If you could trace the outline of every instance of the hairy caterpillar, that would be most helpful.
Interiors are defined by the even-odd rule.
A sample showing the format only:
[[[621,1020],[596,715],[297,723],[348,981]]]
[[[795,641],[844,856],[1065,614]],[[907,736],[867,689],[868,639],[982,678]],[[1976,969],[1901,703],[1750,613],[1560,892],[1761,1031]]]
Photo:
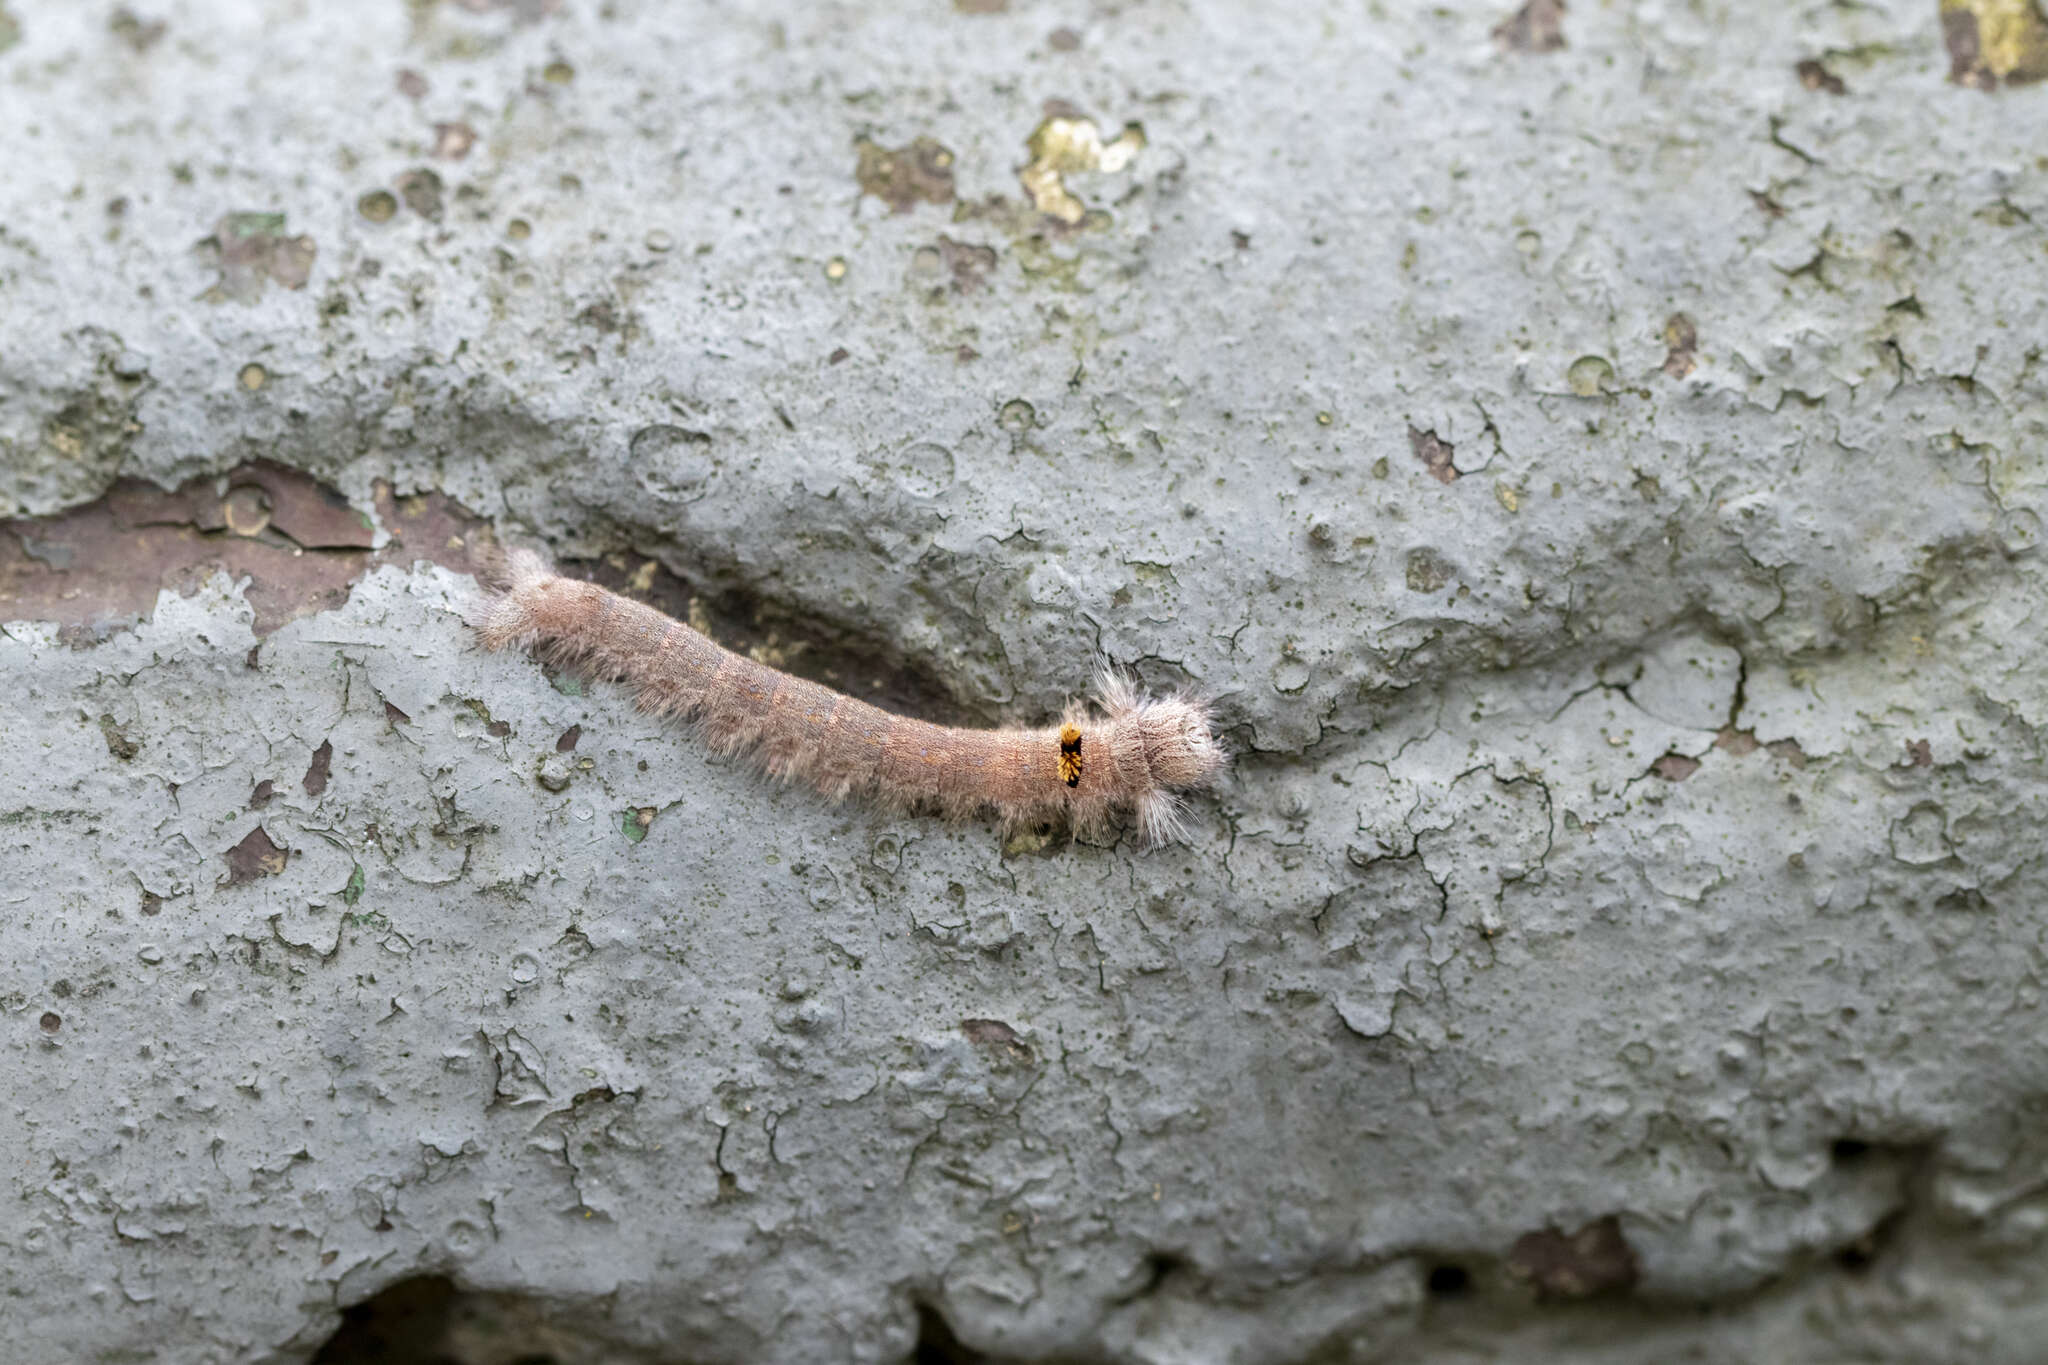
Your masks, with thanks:
[[[1227,762],[1205,706],[1192,699],[1143,697],[1129,680],[1105,668],[1097,682],[1098,718],[1082,703],[1070,703],[1060,725],[1043,729],[963,730],[899,716],[727,650],[685,624],[600,586],[556,575],[538,553],[513,549],[485,570],[491,592],[476,630],[489,649],[538,644],[549,661],[629,683],[644,710],[689,719],[715,753],[747,756],[775,779],[806,782],[833,801],[854,795],[898,808],[931,806],[952,819],[991,809],[1012,827],[1062,816],[1078,834],[1100,834],[1118,813],[1130,811],[1148,842],[1186,839],[1181,793],[1210,786]]]

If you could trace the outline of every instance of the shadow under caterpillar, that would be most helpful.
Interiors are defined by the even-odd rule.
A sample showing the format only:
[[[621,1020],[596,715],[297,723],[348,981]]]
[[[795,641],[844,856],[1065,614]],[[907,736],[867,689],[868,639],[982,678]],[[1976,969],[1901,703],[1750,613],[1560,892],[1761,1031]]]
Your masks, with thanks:
[[[947,727],[899,716],[735,653],[659,611],[591,583],[560,576],[532,550],[511,550],[495,558],[482,575],[490,592],[476,630],[487,649],[533,646],[551,663],[630,684],[643,710],[687,719],[715,753],[747,758],[773,778],[806,783],[834,801],[851,796],[899,809],[930,806],[952,820],[991,810],[1010,827],[1063,818],[1077,835],[1098,836],[1127,811],[1149,843],[1186,840],[1183,794],[1211,786],[1228,763],[1205,704],[1187,697],[1148,698],[1127,678],[1106,668],[1097,679],[1097,716],[1084,703],[1070,703],[1060,725],[1040,729]]]

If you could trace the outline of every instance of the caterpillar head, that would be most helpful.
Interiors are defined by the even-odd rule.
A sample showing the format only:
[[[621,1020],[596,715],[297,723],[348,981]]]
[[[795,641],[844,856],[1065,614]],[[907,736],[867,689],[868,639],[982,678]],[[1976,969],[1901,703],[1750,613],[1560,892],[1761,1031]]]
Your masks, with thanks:
[[[1226,765],[1226,753],[1213,735],[1207,707],[1184,698],[1168,698],[1144,702],[1131,717],[1144,737],[1147,763],[1155,779],[1163,786],[1177,791],[1209,787]]]
[[[1139,735],[1147,767],[1156,785],[1174,791],[1203,788],[1212,784],[1227,764],[1227,753],[1214,735],[1208,707],[1185,696],[1154,698],[1143,696],[1128,677],[1105,669],[1098,682],[1100,700],[1111,721]]]

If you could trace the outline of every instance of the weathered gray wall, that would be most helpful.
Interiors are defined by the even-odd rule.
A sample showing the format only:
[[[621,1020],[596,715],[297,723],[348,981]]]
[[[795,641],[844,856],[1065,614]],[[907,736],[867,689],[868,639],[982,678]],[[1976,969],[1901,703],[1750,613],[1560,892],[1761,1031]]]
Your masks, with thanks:
[[[1938,4],[1573,3],[1554,51],[1495,40],[1509,4],[915,4],[165,0],[133,14],[70,0],[6,0],[0,55],[0,516],[55,513],[134,475],[169,486],[267,456],[375,508],[375,484],[442,493],[562,555],[638,551],[792,635],[911,669],[965,716],[1040,720],[1086,680],[1095,651],[1217,696],[1240,762],[1186,850],[1047,845],[767,789],[621,704],[465,645],[466,576],[394,563],[256,645],[245,590],[220,577],[92,646],[19,621],[0,638],[0,1329],[33,1359],[295,1361],[333,1329],[336,1307],[422,1272],[535,1295],[591,1338],[701,1361],[901,1360],[926,1308],[974,1349],[1146,1361],[2037,1359],[2048,1204],[2041,537],[2048,413],[2048,88],[1953,84]],[[1026,204],[1027,138],[1066,109],[1145,143],[1123,168],[1067,178],[1093,217],[1067,231]]]

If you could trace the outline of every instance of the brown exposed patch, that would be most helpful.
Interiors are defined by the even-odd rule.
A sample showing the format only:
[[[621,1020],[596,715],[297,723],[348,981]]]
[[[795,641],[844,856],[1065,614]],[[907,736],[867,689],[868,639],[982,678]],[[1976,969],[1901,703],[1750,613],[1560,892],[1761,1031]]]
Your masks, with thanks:
[[[1663,330],[1663,338],[1667,347],[1667,354],[1662,367],[1666,374],[1675,379],[1683,379],[1693,371],[1696,365],[1697,331],[1694,322],[1684,313],[1675,313],[1666,320]]]
[[[124,530],[177,524],[247,539],[274,530],[302,549],[367,549],[375,538],[369,518],[351,506],[345,496],[294,469],[269,461],[255,461],[231,471],[225,478],[225,492],[216,493],[214,479],[195,479],[169,494],[144,481],[123,481],[108,492],[106,500]]]
[[[247,803],[250,809],[264,809],[275,796],[275,784],[271,779],[265,779],[256,784]]]
[[[109,20],[109,31],[138,54],[145,53],[164,36],[168,25],[162,20],[145,21],[124,5],[115,9]]]
[[[1566,8],[1564,0],[1528,0],[1514,15],[1498,24],[1492,31],[1492,38],[1506,50],[1535,53],[1548,53],[1563,49],[1567,45],[1562,30],[1562,20]]]
[[[1989,92],[1998,88],[1999,83],[2022,84],[2048,77],[2048,24],[2035,0],[1941,0],[1940,11],[1944,40],[1951,58],[1950,80],[1955,83]]]
[[[411,718],[408,713],[386,699],[383,703],[384,714],[388,726],[393,726],[411,723]]]
[[[332,740],[325,740],[311,755],[309,767],[302,780],[302,786],[308,795],[317,797],[324,792],[329,782],[333,752]]]
[[[62,1017],[54,1011],[45,1011],[39,1018],[39,1027],[45,1034],[54,1034],[60,1031],[62,1024]]]
[[[921,136],[902,147],[889,150],[864,137],[856,141],[858,159],[855,174],[862,192],[879,198],[897,213],[907,212],[919,201],[945,205],[954,199],[954,153],[931,137]]]
[[[109,752],[117,760],[123,762],[131,761],[140,751],[140,745],[128,735],[111,714],[101,714],[98,719],[98,724]]]
[[[1029,1045],[1008,1025],[998,1020],[970,1018],[961,1020],[961,1030],[964,1036],[977,1047],[991,1051],[998,1060],[1006,1064],[1032,1064],[1036,1059]]]
[[[1794,768],[1803,770],[1807,764],[1807,757],[1795,739],[1786,738],[1769,742],[1765,747],[1772,756],[1788,763]]]
[[[430,168],[420,167],[403,172],[395,182],[400,198],[411,211],[430,221],[439,221],[444,212],[443,183],[439,174]]]
[[[305,288],[317,250],[311,236],[286,236],[286,214],[265,212],[232,212],[221,217],[212,234],[197,243],[201,254],[211,257],[220,272],[218,281],[199,296],[203,301],[214,304],[229,302],[252,303],[260,296],[267,281],[295,290]]]
[[[425,96],[431,87],[422,74],[410,68],[403,68],[398,71],[395,80],[396,89],[406,98],[417,100]]]
[[[381,484],[375,494],[379,518],[393,539],[374,553],[371,521],[336,490],[285,466],[258,460],[227,473],[224,494],[214,477],[201,477],[168,492],[142,480],[121,480],[102,499],[53,516],[0,522],[0,618],[51,621],[88,638],[146,617],[164,587],[187,594],[216,569],[251,581],[247,590],[257,635],[266,635],[288,621],[337,606],[363,572],[383,564],[431,560],[458,572],[474,572],[471,554],[483,522],[439,493],[397,499]]]
[[[1433,478],[1447,485],[1455,482],[1462,474],[1453,464],[1454,447],[1431,431],[1423,431],[1411,425],[1407,430],[1411,449]]]
[[[1008,0],[953,0],[954,10],[964,14],[995,14],[1008,12]]]
[[[944,272],[950,279],[950,286],[954,293],[970,294],[985,286],[988,274],[997,266],[998,254],[993,247],[960,242],[942,234],[933,246],[919,249],[916,259],[917,268],[927,273]]]
[[[1683,754],[1667,753],[1653,762],[1650,772],[1656,777],[1673,782],[1682,782],[1697,772],[1701,765],[1698,760]]]
[[[1069,27],[1061,27],[1052,31],[1048,36],[1047,43],[1052,50],[1060,52],[1073,52],[1081,46],[1082,38],[1079,32]]]
[[[1766,191],[1750,190],[1750,195],[1755,206],[1769,218],[1778,218],[1784,216],[1785,210],[1772,193]]]
[[[1920,768],[1932,767],[1933,763],[1930,741],[1925,738],[1905,742],[1906,755],[1905,766]]]
[[[826,362],[829,365],[838,365],[850,357],[850,353],[845,347],[835,347],[833,351],[828,354]]]
[[[1713,746],[1738,758],[1754,752],[1761,746],[1752,731],[1738,730],[1732,727],[1725,727],[1718,733]]]
[[[575,750],[580,739],[581,733],[580,725],[572,725],[559,736],[556,743],[556,752],[561,753],[569,753]]]
[[[970,1041],[978,1045],[1015,1044],[1021,1040],[1011,1027],[1000,1021],[975,1018],[961,1020],[961,1030]]]
[[[4,3],[0,3],[0,52],[4,52],[18,43],[21,39],[22,31],[20,21],[9,12]]]
[[[1804,89],[1840,96],[1846,93],[1846,86],[1842,80],[1830,72],[1819,59],[1809,58],[1796,63],[1795,72]]]
[[[1609,1292],[1625,1290],[1636,1284],[1641,1270],[1635,1253],[1623,1236],[1617,1218],[1612,1215],[1589,1223],[1570,1235],[1547,1229],[1518,1237],[1505,1262],[1508,1274],[1530,1283],[1544,1296],[1568,1299],[1582,1299]]]
[[[435,124],[435,144],[433,154],[439,159],[458,160],[467,156],[477,139],[477,132],[465,122],[444,122]]]
[[[373,486],[373,499],[379,521],[393,540],[371,557],[370,568],[389,563],[408,565],[417,560],[427,560],[458,573],[475,573],[479,554],[490,543],[486,520],[438,490],[397,497],[388,483],[378,480]]]
[[[273,843],[262,826],[258,825],[241,841],[225,853],[224,857],[229,869],[229,876],[218,885],[229,886],[243,884],[281,872],[287,863],[288,852]]]

